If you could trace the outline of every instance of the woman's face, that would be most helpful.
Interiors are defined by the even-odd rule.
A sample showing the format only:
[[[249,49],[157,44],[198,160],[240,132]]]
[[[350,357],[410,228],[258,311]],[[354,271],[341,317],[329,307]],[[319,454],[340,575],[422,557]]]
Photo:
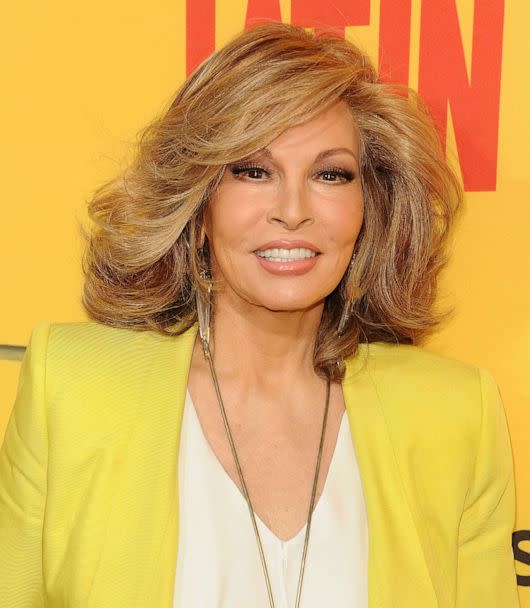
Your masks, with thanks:
[[[291,311],[308,309],[322,302],[338,284],[348,266],[363,219],[363,202],[359,171],[359,148],[356,130],[350,111],[344,102],[339,101],[309,122],[289,128],[259,153],[227,166],[218,188],[211,198],[205,217],[205,230],[210,246],[213,278],[222,282],[224,294],[273,311]]]

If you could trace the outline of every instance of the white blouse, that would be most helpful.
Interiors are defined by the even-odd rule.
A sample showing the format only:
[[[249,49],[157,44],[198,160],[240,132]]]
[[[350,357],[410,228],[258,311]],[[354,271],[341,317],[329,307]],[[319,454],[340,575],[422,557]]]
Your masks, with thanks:
[[[179,540],[172,608],[269,608],[267,589],[257,543],[245,498],[237,486],[225,471],[206,439],[188,390],[186,395],[179,451]],[[368,608],[368,529],[364,498],[347,413],[344,412],[334,452],[322,494],[314,508],[300,603],[301,608],[321,608],[326,605],[335,608]],[[293,539],[282,541],[255,515],[267,563],[276,608],[294,608],[307,523]]]

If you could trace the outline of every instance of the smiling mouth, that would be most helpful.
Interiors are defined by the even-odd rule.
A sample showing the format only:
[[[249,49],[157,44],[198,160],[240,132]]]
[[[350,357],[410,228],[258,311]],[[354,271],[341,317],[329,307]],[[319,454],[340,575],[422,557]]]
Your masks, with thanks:
[[[301,247],[299,248],[273,248],[253,251],[257,256],[272,262],[293,262],[302,261],[313,258],[320,254],[308,248]]]

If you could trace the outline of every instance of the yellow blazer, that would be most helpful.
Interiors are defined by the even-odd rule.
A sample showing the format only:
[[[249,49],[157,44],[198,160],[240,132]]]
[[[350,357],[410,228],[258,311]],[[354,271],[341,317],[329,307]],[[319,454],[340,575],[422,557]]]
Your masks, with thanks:
[[[1,608],[171,608],[178,543],[178,508],[177,457],[187,378],[197,325],[177,338],[108,327],[95,322],[53,323],[43,321],[34,326],[21,367],[17,394],[0,454],[0,604]],[[490,372],[413,346],[376,342],[362,345],[349,361],[342,386],[366,501],[369,530],[369,608],[512,608],[519,607],[511,539],[516,511],[511,447],[504,411],[497,386]]]

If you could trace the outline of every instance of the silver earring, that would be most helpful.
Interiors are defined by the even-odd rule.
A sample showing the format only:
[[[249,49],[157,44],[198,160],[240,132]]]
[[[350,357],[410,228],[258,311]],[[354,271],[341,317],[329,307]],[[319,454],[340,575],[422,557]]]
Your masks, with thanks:
[[[353,300],[347,300],[343,308],[337,329],[337,335],[340,336],[343,334],[351,313],[351,309],[353,305]],[[350,273],[353,266],[354,260],[356,256],[355,251],[352,255],[347,272],[348,278]]]
[[[205,297],[200,290],[196,288],[196,304],[199,327],[199,333],[205,354],[209,348],[210,338],[211,297],[212,282],[205,271],[201,270],[200,274],[202,278],[208,280],[207,294]]]

